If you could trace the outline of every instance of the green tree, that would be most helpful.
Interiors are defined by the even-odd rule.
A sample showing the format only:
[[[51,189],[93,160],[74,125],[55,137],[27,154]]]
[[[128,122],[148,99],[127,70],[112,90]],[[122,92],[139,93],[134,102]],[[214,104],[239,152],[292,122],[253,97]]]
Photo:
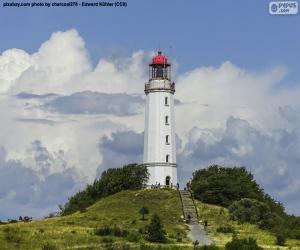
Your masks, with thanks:
[[[61,211],[61,215],[66,215],[71,214],[77,211],[84,211],[84,209],[93,204],[98,200],[106,196],[111,195],[124,190],[133,189],[139,189],[144,188],[146,184],[149,177],[149,174],[146,167],[142,165],[134,164],[130,164],[119,168],[112,168],[107,170],[102,173],[101,177],[92,184],[87,185],[87,187],[83,190],[70,197],[68,202],[63,206],[60,207]]]
[[[140,209],[139,213],[142,215],[142,220],[145,220],[145,215],[148,214],[149,214],[149,210],[148,207],[144,206]]]
[[[248,173],[245,167],[225,168],[217,165],[213,165],[205,169],[198,170],[193,173],[193,177],[191,183],[191,189],[193,190],[195,198],[204,202],[219,205],[226,207],[230,206],[233,201],[237,201],[243,198],[249,198],[256,199],[261,201],[264,200],[264,194],[262,190],[254,180],[252,174]]]
[[[152,242],[159,242],[161,243],[166,242],[166,233],[164,229],[163,225],[158,215],[157,214],[153,214],[150,224],[148,225],[146,229],[147,235],[147,239]]]

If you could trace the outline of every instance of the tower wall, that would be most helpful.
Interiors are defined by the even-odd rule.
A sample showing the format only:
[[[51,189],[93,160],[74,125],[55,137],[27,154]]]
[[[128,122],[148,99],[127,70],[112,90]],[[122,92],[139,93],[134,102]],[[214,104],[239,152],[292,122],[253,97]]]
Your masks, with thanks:
[[[166,86],[166,80],[150,80],[149,85],[155,87],[147,92],[146,93],[146,103],[145,122],[144,145],[144,163],[148,168],[150,175],[148,185],[155,185],[157,184],[166,185],[166,177],[170,176],[169,186],[177,184],[176,152],[175,131],[174,102],[174,91],[167,88],[154,88],[157,86]],[[167,80],[167,86],[170,86],[170,82]],[[168,122],[166,125],[166,116]],[[166,97],[167,99],[167,105],[166,102]],[[165,137],[168,136],[168,139]]]

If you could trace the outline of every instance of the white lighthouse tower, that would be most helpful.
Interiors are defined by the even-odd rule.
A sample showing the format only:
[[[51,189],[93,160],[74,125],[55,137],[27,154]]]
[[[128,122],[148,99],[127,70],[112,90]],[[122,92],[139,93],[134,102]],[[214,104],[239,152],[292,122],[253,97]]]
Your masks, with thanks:
[[[144,154],[143,163],[147,166],[150,177],[148,182],[148,186],[154,185],[167,186],[175,186],[177,182],[176,146],[175,141],[175,131],[174,102],[175,84],[171,82],[171,73],[170,64],[167,59],[160,50],[159,50],[156,56],[153,57],[152,61],[149,65],[149,81],[145,85],[146,102],[145,119],[144,146]]]

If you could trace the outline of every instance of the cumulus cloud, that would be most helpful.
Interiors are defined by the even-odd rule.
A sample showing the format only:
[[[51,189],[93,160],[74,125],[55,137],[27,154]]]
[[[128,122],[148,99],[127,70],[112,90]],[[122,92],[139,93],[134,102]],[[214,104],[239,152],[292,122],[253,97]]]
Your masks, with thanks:
[[[6,153],[4,147],[1,148],[0,161],[0,219],[15,218],[20,215],[23,216],[31,216],[36,217],[43,216],[49,213],[58,211],[58,204],[64,204],[66,196],[69,196],[84,184],[79,181],[78,174],[74,168],[67,168],[61,172],[50,174],[48,170],[49,166],[46,162],[49,160],[49,154],[39,151],[45,151],[38,142],[35,142],[37,156],[36,160],[43,164],[41,167],[43,171],[36,171],[24,165],[22,162],[14,160],[6,160]]]
[[[142,163],[143,145],[143,141],[144,137],[143,133],[137,133],[130,130],[124,131],[119,131],[112,133],[110,137],[106,136],[102,137],[99,143],[99,149],[103,155],[103,159],[97,170],[98,177],[101,173],[101,172],[108,168],[115,167],[119,167],[131,163]]]
[[[49,40],[42,44],[37,53],[29,54],[25,51],[18,49],[10,49],[3,52],[0,56],[0,93],[12,93],[27,92],[37,94],[57,93],[62,94],[70,94],[87,90],[92,90],[107,93],[137,93],[141,92],[147,76],[147,67],[144,67],[150,59],[150,53],[146,53],[142,51],[138,51],[128,58],[112,57],[114,58],[101,58],[94,70],[89,58],[89,54],[85,46],[85,42],[75,29],[62,32],[57,32],[53,33]]]

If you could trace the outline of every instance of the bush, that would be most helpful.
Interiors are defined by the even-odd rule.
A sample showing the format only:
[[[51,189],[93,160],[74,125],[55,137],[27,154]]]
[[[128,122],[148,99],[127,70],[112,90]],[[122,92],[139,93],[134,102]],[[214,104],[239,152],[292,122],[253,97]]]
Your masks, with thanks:
[[[276,244],[280,246],[284,246],[286,241],[286,235],[283,233],[277,233],[276,236]]]
[[[229,233],[235,233],[235,232],[234,228],[230,225],[225,225],[227,226],[222,226],[217,228],[217,232],[226,234]]]
[[[101,198],[111,195],[124,190],[133,189],[140,189],[144,187],[149,177],[149,174],[146,167],[142,165],[134,164],[130,164],[120,168],[112,168],[105,171],[101,175],[100,179],[94,181],[94,183],[86,187],[85,190],[79,192],[73,196],[69,198],[69,201],[63,206],[58,206],[61,210],[61,215],[68,215],[73,213],[77,211],[85,212],[86,208],[94,203]]]
[[[57,246],[53,244],[49,243],[46,243],[42,246],[42,250],[58,250]]]
[[[266,204],[254,199],[245,198],[238,201],[233,202],[229,209],[231,219],[236,220],[242,223],[248,223],[260,225],[264,225],[266,220],[270,225],[270,221],[272,220],[272,214],[269,207]]]
[[[235,237],[233,237],[232,241],[227,243],[225,246],[225,250],[262,250],[264,249],[258,246],[256,240],[252,238],[246,239],[239,239]]]
[[[128,233],[128,231],[123,229],[120,227],[115,225],[114,227],[105,226],[101,228],[97,228],[94,233],[95,235],[102,236],[111,236],[122,237],[126,237]]]
[[[147,226],[146,230],[147,236],[147,240],[148,240],[152,242],[159,242],[161,243],[166,242],[166,233],[164,229],[160,219],[158,215],[156,214],[154,214],[151,219],[151,221],[149,225]]]
[[[138,242],[140,241],[142,237],[140,233],[136,231],[132,231],[130,232],[129,232],[126,238],[129,242]]]

